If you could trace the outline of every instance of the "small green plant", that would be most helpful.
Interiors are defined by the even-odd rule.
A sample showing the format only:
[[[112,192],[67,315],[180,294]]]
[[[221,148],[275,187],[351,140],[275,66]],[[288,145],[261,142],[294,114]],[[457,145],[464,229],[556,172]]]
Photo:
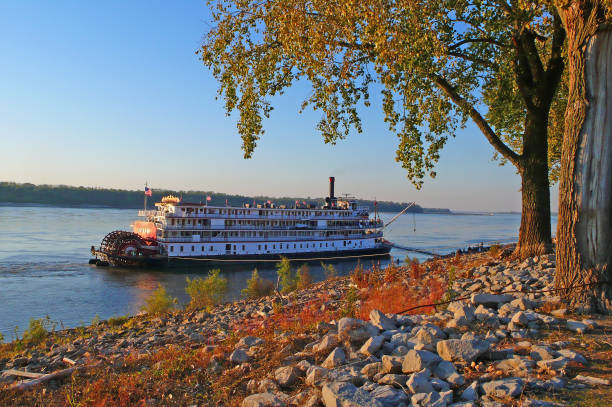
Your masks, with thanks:
[[[168,312],[173,309],[175,304],[177,303],[177,299],[170,296],[162,285],[158,283],[158,288],[146,299],[142,310],[150,314],[156,315]]]
[[[494,245],[490,246],[488,253],[491,257],[496,258],[501,254],[502,249],[500,245],[498,244],[492,244]]]
[[[188,277],[186,278],[187,284],[186,291],[190,297],[190,301],[187,308],[192,309],[210,308],[221,303],[227,290],[227,279],[219,276],[220,272],[220,268],[219,269],[210,270],[206,279],[196,278],[192,280]]]
[[[310,274],[310,270],[307,264],[305,263],[298,268],[296,273],[297,283],[297,287],[298,289],[302,289],[306,288],[311,285],[313,281],[311,276]]]
[[[70,407],[79,407],[83,405],[83,401],[77,401],[78,395],[78,390],[76,385],[75,387],[75,382],[74,375],[73,377],[72,375],[70,388],[66,390],[65,394],[66,400],[66,405]]]
[[[247,282],[247,287],[241,291],[242,296],[252,299],[267,296],[273,293],[274,289],[274,285],[272,281],[259,277],[258,270],[254,268],[251,278]]]
[[[347,291],[344,298],[344,305],[341,310],[341,315],[344,317],[354,317],[356,313],[357,303],[360,299],[359,295],[359,291],[356,286],[351,285]]]
[[[276,266],[278,278],[277,287],[281,293],[285,294],[296,290],[298,281],[295,271],[291,267],[289,259],[283,256],[280,261]]]
[[[337,275],[337,273],[333,265],[331,264],[326,264],[322,262],[321,261],[321,266],[323,269],[325,274],[325,278],[327,279],[331,279],[336,277]]]
[[[419,258],[413,257],[415,258],[411,258],[410,255],[407,255],[404,260],[406,266],[411,266],[414,264],[418,264],[420,263],[418,259]]]
[[[91,324],[93,326],[95,326],[99,324],[100,322],[100,317],[97,313],[92,319]]]
[[[283,309],[283,304],[279,301],[274,301],[272,304],[272,308],[274,315],[277,315],[281,313]]]
[[[443,298],[442,297],[442,302],[446,302],[451,301],[457,296],[457,293],[453,290],[453,286],[456,279],[456,269],[453,265],[449,270],[448,273],[447,288]]]
[[[1,332],[0,335],[0,342],[4,341],[4,336]]]
[[[124,323],[128,321],[129,317],[127,316],[117,316],[109,318],[107,322],[108,322],[109,326],[114,327],[122,326]]]
[[[23,334],[23,340],[30,343],[34,344],[38,344],[45,340],[50,332],[55,330],[56,323],[53,322],[48,315],[43,318],[39,319],[30,318],[30,320],[28,329],[25,330]]]

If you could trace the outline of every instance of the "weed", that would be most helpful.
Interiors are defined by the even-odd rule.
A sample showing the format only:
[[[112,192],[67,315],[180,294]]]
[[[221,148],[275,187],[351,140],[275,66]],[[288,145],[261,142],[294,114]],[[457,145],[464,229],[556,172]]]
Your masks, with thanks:
[[[451,301],[457,296],[457,293],[452,288],[456,279],[456,268],[453,266],[451,266],[448,272],[447,288],[445,293],[442,299],[442,302],[446,302]]]
[[[66,403],[65,404],[70,407],[79,407],[83,405],[83,401],[77,401],[79,391],[78,390],[75,386],[75,382],[74,375],[71,380],[71,382],[70,386],[65,392]]]
[[[4,336],[0,331],[0,342],[4,341]]]
[[[359,291],[355,286],[350,286],[345,295],[344,300],[344,305],[341,310],[341,315],[344,317],[354,317],[356,313],[357,307],[357,303],[360,299],[359,295]]]
[[[404,259],[406,266],[410,267],[413,264],[419,264],[419,261],[417,257],[411,258],[408,254]]]
[[[409,272],[410,278],[414,280],[418,280],[422,277],[423,273],[423,266],[419,263],[418,259],[414,258],[410,263],[409,266]]]
[[[23,332],[23,341],[34,344],[39,344],[48,337],[49,331],[54,331],[55,329],[56,323],[52,321],[48,315],[43,318],[39,319],[30,318],[29,327]]]
[[[129,317],[127,316],[117,316],[115,317],[110,317],[107,322],[108,322],[109,326],[114,327],[122,326],[124,323],[128,321]]]
[[[289,259],[283,256],[280,261],[276,266],[278,278],[277,289],[280,288],[280,292],[284,294],[294,291],[297,289],[298,280],[295,272],[291,267]]]
[[[259,277],[258,270],[254,268],[251,278],[247,282],[247,287],[241,291],[242,296],[252,299],[267,296],[272,294],[274,290],[274,285],[272,281]]]
[[[303,289],[311,285],[312,283],[312,278],[310,274],[310,270],[307,264],[305,262],[303,265],[299,267],[296,273],[297,283],[297,288],[299,289]]]
[[[331,279],[336,277],[337,275],[337,273],[333,265],[331,264],[326,264],[322,262],[321,261],[321,266],[323,269],[325,274],[325,278],[327,279]]]
[[[91,325],[94,326],[95,326],[99,324],[101,319],[99,318],[101,317],[97,314],[92,318]]]
[[[209,309],[216,305],[221,303],[227,291],[227,279],[219,276],[220,272],[220,268],[219,269],[210,270],[206,279],[196,278],[192,280],[188,277],[186,278],[187,284],[186,291],[190,297],[190,301],[187,307],[189,309],[198,309],[205,308]]]
[[[274,301],[272,304],[272,307],[274,315],[277,315],[281,313],[283,308],[283,307],[282,303],[278,301]]]
[[[491,257],[496,258],[501,254],[502,250],[501,246],[498,244],[494,244],[489,248],[488,253]]]
[[[390,284],[394,283],[398,281],[400,277],[400,273],[401,269],[400,268],[393,265],[388,265],[384,270],[383,281],[388,284]]]
[[[359,288],[366,288],[375,285],[373,279],[374,273],[369,273],[365,270],[361,264],[358,264],[353,271],[350,276],[353,283]]]
[[[145,300],[145,304],[142,308],[142,310],[148,313],[153,315],[165,313],[170,311],[174,307],[177,302],[176,298],[174,298],[167,294],[165,287],[158,283],[158,288],[147,298]]]

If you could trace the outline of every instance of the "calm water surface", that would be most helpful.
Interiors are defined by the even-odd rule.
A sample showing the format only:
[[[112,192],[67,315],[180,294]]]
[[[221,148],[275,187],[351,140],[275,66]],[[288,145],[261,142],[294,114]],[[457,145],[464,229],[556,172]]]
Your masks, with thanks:
[[[0,206],[0,331],[9,341],[16,326],[21,333],[31,318],[40,318],[48,315],[66,328],[88,323],[98,314],[103,320],[111,316],[138,312],[144,300],[161,282],[182,304],[188,300],[185,290],[185,278],[205,274],[208,269],[203,263],[193,267],[152,270],[131,270],[90,266],[86,263],[90,257],[89,247],[98,244],[107,233],[114,230],[130,230],[130,224],[135,218],[136,210],[85,208],[62,208],[27,206]],[[516,214],[496,214],[492,216],[471,214],[467,215],[403,215],[386,229],[384,237],[398,244],[443,253],[480,243],[509,242],[517,239],[520,216]],[[227,300],[238,298],[251,273],[253,265],[221,266],[222,273],[229,281]],[[339,274],[349,273],[357,263],[353,261],[333,262]],[[258,266],[261,276],[276,280],[273,263]],[[425,256],[394,249],[390,254],[395,258],[403,259],[408,255],[424,260]],[[310,263],[310,271],[316,281],[322,279],[324,273],[318,263]],[[380,216],[386,221],[395,215],[384,213]],[[362,261],[365,266],[372,262]]]

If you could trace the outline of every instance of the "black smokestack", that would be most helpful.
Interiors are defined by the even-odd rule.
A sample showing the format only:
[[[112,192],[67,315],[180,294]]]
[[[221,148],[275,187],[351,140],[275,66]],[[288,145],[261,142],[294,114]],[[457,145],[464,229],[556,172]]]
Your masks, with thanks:
[[[334,199],[334,189],[335,177],[329,177],[329,196],[330,200]]]

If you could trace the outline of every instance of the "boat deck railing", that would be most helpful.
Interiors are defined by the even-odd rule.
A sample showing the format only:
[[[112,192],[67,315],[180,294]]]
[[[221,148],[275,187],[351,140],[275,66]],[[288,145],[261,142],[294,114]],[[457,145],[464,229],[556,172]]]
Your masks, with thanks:
[[[291,236],[269,237],[207,237],[203,239],[193,240],[193,237],[172,237],[158,238],[157,241],[164,243],[199,243],[232,242],[240,241],[241,242],[271,242],[290,241],[298,243],[304,241],[327,241],[346,240],[361,239],[365,237],[370,238],[382,236],[382,233],[377,236],[376,234],[365,235],[355,235],[321,236],[315,236],[301,237]]]

